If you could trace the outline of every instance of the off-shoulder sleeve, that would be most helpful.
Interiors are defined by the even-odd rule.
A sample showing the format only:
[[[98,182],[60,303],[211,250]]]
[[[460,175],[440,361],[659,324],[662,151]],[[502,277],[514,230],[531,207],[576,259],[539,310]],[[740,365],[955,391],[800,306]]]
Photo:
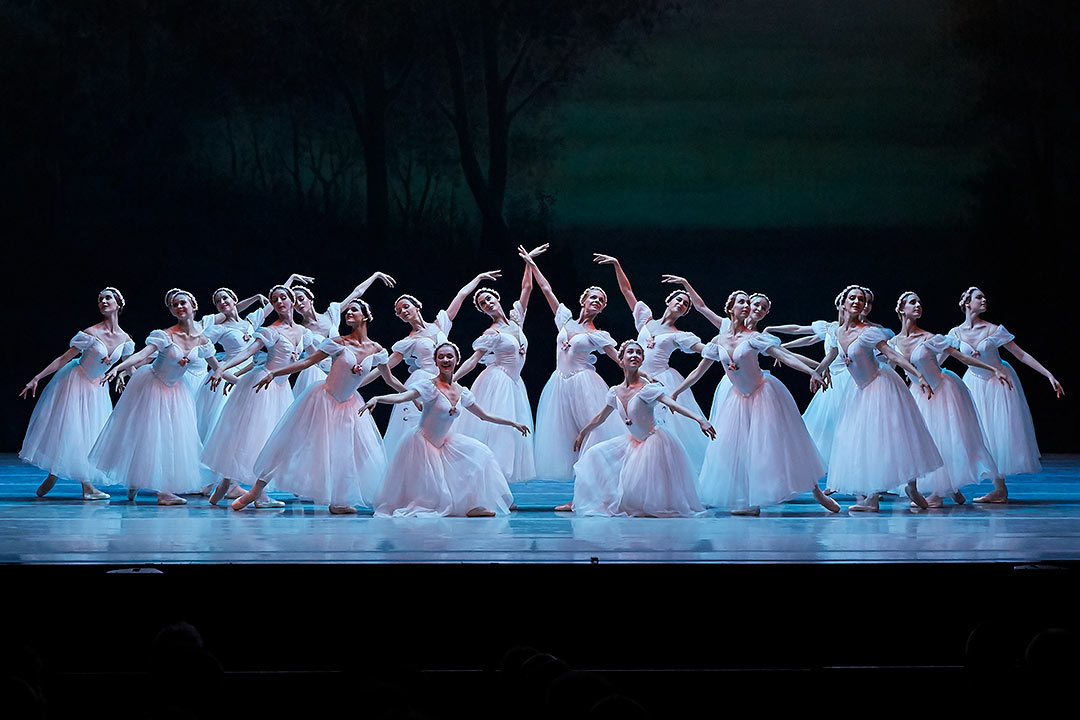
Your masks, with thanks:
[[[133,340],[129,340],[124,343],[121,352],[121,360],[135,353],[135,346]]]
[[[525,318],[526,310],[519,300],[515,300],[513,303],[512,308],[509,314],[509,319],[520,327],[523,327]]]
[[[211,313],[204,316],[195,324],[200,327],[204,332],[210,328],[216,326],[216,313]]]
[[[78,331],[72,338],[69,343],[69,346],[74,348],[84,353],[88,347],[92,344],[95,338],[86,332]]]
[[[926,339],[923,343],[932,353],[939,354],[944,352],[950,347],[955,347],[954,341],[940,334],[935,334]]]
[[[247,315],[245,319],[255,328],[257,328],[261,326],[265,320],[266,314],[266,306],[260,305],[257,309]]]
[[[719,336],[717,336],[704,345],[701,354],[703,358],[716,362],[720,361],[720,350],[718,340]]]
[[[335,357],[344,351],[344,347],[335,342],[331,339],[326,339],[321,342],[318,347],[317,350],[321,351],[331,357]]]
[[[660,396],[664,394],[665,387],[660,383],[655,382],[646,384],[639,392],[638,395],[642,401],[650,405],[654,404]]]
[[[722,333],[728,331],[730,328],[731,323],[730,318],[724,317],[721,321],[721,325],[718,332]]]
[[[371,369],[379,365],[384,365],[388,363],[389,357],[388,353],[386,349],[382,349],[370,356],[371,358]]]
[[[146,345],[152,345],[160,352],[171,345],[172,341],[168,335],[164,330],[155,330],[150,333],[146,340]]]
[[[331,325],[331,333],[336,334],[340,328],[341,316],[341,306],[340,302],[334,301],[327,306],[326,312],[330,319]]]
[[[321,336],[317,336],[309,330],[305,329],[305,330],[301,338],[300,348],[305,349],[310,347],[321,341]]]
[[[276,344],[280,337],[279,333],[273,327],[261,327],[255,330],[254,337],[262,342],[266,350],[268,350]]]
[[[610,387],[606,395],[605,400],[606,405],[617,409],[617,402],[616,387]]]
[[[555,313],[555,324],[557,329],[561,330],[573,317],[573,313],[564,304],[560,303]]]
[[[780,339],[768,333],[759,332],[754,335],[747,341],[751,347],[759,354],[765,354],[770,347],[779,347],[781,343]]]
[[[653,315],[651,310],[643,301],[638,300],[632,310],[633,318],[636,330],[640,332],[649,321],[653,319]]]
[[[596,330],[588,333],[589,338],[591,343],[596,350],[602,351],[607,347],[616,345],[616,343],[611,335],[606,331],[600,330]]]
[[[408,357],[412,349],[416,339],[408,336],[394,343],[391,347],[391,351],[399,353],[404,357]]]
[[[463,388],[459,401],[459,405],[464,408],[467,408],[475,404],[475,397],[469,388]]]
[[[498,333],[484,333],[475,340],[472,345],[473,351],[482,350],[488,353],[493,352],[498,339]]]
[[[824,340],[829,329],[829,322],[822,320],[812,321],[810,326],[814,335],[820,340]]]
[[[214,343],[208,340],[198,346],[197,357],[205,359],[214,355],[215,353]]]
[[[995,331],[986,338],[986,342],[999,347],[1003,346],[1014,340],[1015,336],[1005,329],[1004,325],[999,325]]]
[[[448,335],[452,327],[452,321],[445,309],[438,311],[434,321],[443,333]]]
[[[437,393],[439,392],[432,381],[428,379],[413,386],[418,392],[422,403],[426,405],[435,399]]]
[[[207,327],[203,330],[203,335],[208,338],[211,342],[215,343],[219,341],[226,329],[224,326],[215,324]]]
[[[869,327],[860,334],[858,341],[864,345],[871,347],[875,347],[880,343],[884,341],[888,341],[892,336],[886,329],[877,327]]]
[[[694,346],[701,342],[700,338],[695,334],[687,331],[680,331],[673,334],[676,347],[681,351],[685,353],[694,353]]]

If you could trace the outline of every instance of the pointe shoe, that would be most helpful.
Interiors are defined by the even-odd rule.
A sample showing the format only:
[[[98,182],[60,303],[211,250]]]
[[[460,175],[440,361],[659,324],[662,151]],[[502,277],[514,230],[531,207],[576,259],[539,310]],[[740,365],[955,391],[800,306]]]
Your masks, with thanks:
[[[243,496],[246,491],[238,484],[231,486],[227,493],[226,493],[225,497],[229,499],[237,499]]]
[[[266,509],[281,508],[285,507],[286,503],[282,501],[271,498],[268,498],[264,500],[257,500],[253,503],[256,509]]]
[[[823,507],[832,513],[839,513],[842,508],[836,501],[830,498],[826,497],[825,499],[828,503],[821,503]]]
[[[999,504],[1006,504],[1008,501],[1008,495],[1007,490],[994,490],[987,494],[986,495],[974,498],[974,503]]]
[[[760,507],[752,507],[738,510],[734,510],[729,514],[736,516],[760,516]]]
[[[486,508],[478,507],[470,510],[466,513],[466,517],[495,517],[495,512]]]
[[[156,503],[161,506],[170,506],[183,505],[187,504],[187,500],[181,497],[175,495],[170,497],[164,497],[159,496]]]
[[[201,490],[200,495],[207,497],[211,497],[213,493],[216,488],[216,484],[211,483],[207,485]]]
[[[870,512],[875,513],[879,512],[879,503],[867,503],[863,501],[848,507],[849,512]]]
[[[905,487],[905,492],[909,499],[921,509],[927,509],[929,506],[928,502],[924,496],[916,489],[909,485]]]
[[[925,498],[927,508],[942,508],[944,505],[944,500],[942,497],[935,495],[931,495]],[[918,507],[918,505],[913,500],[912,505]]]
[[[957,505],[961,505],[965,504],[966,500],[965,496],[961,492],[957,491],[957,492],[953,493],[952,498]]]
[[[554,509],[555,512],[573,512],[572,503],[566,503],[556,506]]]
[[[94,491],[88,494],[86,493],[83,494],[82,498],[87,501],[106,500],[111,498],[110,495],[102,491],[95,489]]]
[[[39,486],[36,490],[37,497],[44,497],[55,485],[58,479],[55,475],[50,474]]]
[[[210,505],[215,506],[223,499],[230,488],[222,480],[222,483],[218,484],[210,496],[208,501]]]
[[[331,514],[356,514],[358,511],[356,507],[352,506],[344,506],[330,505],[328,509]]]

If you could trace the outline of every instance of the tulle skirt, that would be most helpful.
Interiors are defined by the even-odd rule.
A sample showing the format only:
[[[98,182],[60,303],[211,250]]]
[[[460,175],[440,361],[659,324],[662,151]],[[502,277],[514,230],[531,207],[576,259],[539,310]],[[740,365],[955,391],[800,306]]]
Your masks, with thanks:
[[[456,432],[480,441],[491,450],[508,481],[513,482],[532,480],[536,477],[532,436],[523,436],[517,429],[483,421],[469,412],[464,412],[456,422]],[[482,371],[472,386],[471,390],[478,406],[491,415],[512,419],[533,429],[532,412],[526,388],[520,376],[512,376],[498,367],[490,366]]]
[[[685,450],[677,437],[659,427],[643,441],[628,433],[594,445],[574,464],[575,480],[573,506],[575,513],[589,515],[663,517],[688,517],[704,512],[694,484],[694,475]]]
[[[942,459],[922,417],[904,382],[891,368],[883,367],[867,386],[852,390],[836,427],[829,463],[828,487],[842,493],[870,495],[875,492],[890,491],[942,467]]]
[[[318,364],[306,368],[297,375],[293,389],[293,396],[297,399],[301,397],[307,389],[321,382],[325,381],[328,375]]]
[[[240,483],[251,484],[257,480],[254,469],[255,461],[278,422],[294,401],[288,382],[274,380],[268,387],[255,392],[254,385],[264,374],[259,368],[240,377],[207,441],[201,460],[216,474]]]
[[[191,394],[192,398],[196,397],[199,391],[206,382],[209,376],[207,369],[205,367],[198,371],[186,371],[183,376],[183,382]]]
[[[81,482],[106,483],[106,476],[90,464],[87,455],[112,412],[112,403],[108,387],[87,376],[75,358],[58,370],[40,394],[30,420],[19,455],[20,458],[56,476]]]
[[[224,381],[213,391],[210,385],[205,383],[198,388],[195,399],[196,414],[200,438],[205,443],[221,415],[224,409],[226,402],[232,391],[226,396]]]
[[[167,493],[182,494],[199,492],[205,480],[199,458],[202,447],[198,434],[193,396],[182,379],[170,386],[158,379],[151,366],[144,366],[134,373],[89,454],[90,463],[108,476],[112,484],[125,485],[130,489],[145,488]]]
[[[718,438],[709,445],[702,470],[698,478],[698,493],[705,505],[734,510],[769,506],[789,500],[803,492],[810,491],[825,473],[817,450],[806,429],[794,400],[783,384],[766,371],[763,382],[750,396],[744,396],[732,387],[723,395],[712,422]]]
[[[542,391],[537,410],[535,450],[536,477],[546,480],[569,480],[573,478],[573,467],[579,455],[572,450],[578,434],[605,406],[608,387],[595,371],[584,370],[567,377],[555,370]],[[590,432],[579,452],[584,452],[597,443],[619,436],[625,432],[616,414],[612,413],[604,423]]]
[[[838,422],[843,408],[856,385],[850,374],[846,371],[832,374],[832,386],[827,390],[819,390],[815,392],[802,416],[806,427],[822,458],[825,469],[828,470],[828,459],[831,453],[833,440]]]
[[[697,422],[684,416],[671,412],[666,407],[657,409],[655,421],[676,436],[686,451],[691,467],[695,474],[700,471],[709,440],[702,432]],[[677,370],[670,368],[653,375],[653,379],[661,383],[669,396],[685,379]],[[705,415],[701,409],[692,391],[688,389],[675,401],[681,406],[701,416]]]
[[[384,435],[384,448],[388,459],[393,458],[398,447],[406,435],[419,426],[421,413],[412,402],[395,404]],[[419,369],[412,372],[405,383],[406,388],[411,388],[421,381],[428,381],[435,377],[435,374]]]
[[[944,379],[929,399],[917,384],[912,384],[909,390],[943,459],[943,467],[917,479],[919,492],[946,497],[958,491],[962,486],[998,476],[996,466],[984,440],[977,414],[968,390],[959,377],[949,370],[943,370]]]
[[[326,389],[324,382],[313,386],[290,406],[275,428],[255,461],[254,470],[257,477],[301,497],[312,498],[317,504],[341,506],[356,505],[372,506],[386,468],[386,460],[381,439],[368,413],[357,415],[365,403],[358,393],[352,393],[346,401],[338,402]]]
[[[382,487],[375,501],[375,514],[381,516],[407,517],[420,516],[464,516],[474,508],[483,507],[500,514],[507,514],[513,499],[505,478],[490,450],[478,441],[457,433],[447,434],[441,446],[432,445],[418,427],[404,438],[389,464]]]
[[[1031,415],[1022,386],[1015,371],[1009,363],[1003,360],[1002,364],[1013,385],[1011,390],[992,375],[967,370],[962,380],[969,390],[978,415],[986,443],[1001,476],[1020,474],[1037,473],[1041,471],[1040,456]]]

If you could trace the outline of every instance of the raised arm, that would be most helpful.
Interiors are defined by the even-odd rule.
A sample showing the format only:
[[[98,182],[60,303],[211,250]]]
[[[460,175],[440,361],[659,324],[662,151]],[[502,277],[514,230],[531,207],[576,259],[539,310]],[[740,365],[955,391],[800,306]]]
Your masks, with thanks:
[[[684,380],[675,391],[671,393],[671,399],[676,400],[679,395],[686,390],[696,384],[715,361],[707,358],[702,358],[698,365]]]
[[[25,399],[28,392],[30,397],[36,397],[36,388],[40,381],[52,374],[79,355],[81,351],[74,347],[69,347],[66,352],[56,358],[39,373],[30,380],[19,394],[19,396]]]
[[[667,407],[672,411],[684,416],[698,423],[701,428],[703,433],[714,440],[716,436],[715,430],[707,420],[702,416],[694,413],[675,402],[672,398],[665,394],[661,394],[656,400]]]
[[[315,280],[313,276],[306,276],[296,273],[292,273],[289,277],[283,284],[285,287],[292,288],[293,284],[298,282],[304,284],[314,284]]]
[[[620,291],[632,312],[637,303],[637,299],[633,291],[629,280],[617,259],[613,256],[598,253],[594,253],[594,262],[604,265],[605,264],[613,266],[615,271],[618,284]]]
[[[489,280],[493,281],[497,279],[501,276],[501,269],[487,272],[480,273],[468,283],[462,287],[446,309],[447,314],[451,320],[455,319],[464,301],[476,288],[482,280]]]
[[[1058,398],[1062,397],[1064,393],[1063,387],[1049,371],[1031,355],[1019,347],[1013,340],[1003,346],[1021,362],[1035,370],[1048,379]]]
[[[452,379],[456,382],[461,378],[466,376],[475,368],[486,351],[482,349],[478,350],[463,363],[454,374]]]
[[[578,452],[583,444],[586,437],[590,432],[604,422],[614,409],[611,405],[605,405],[601,410],[579,433],[575,440],[573,447],[573,452]]]
[[[695,309],[700,313],[712,324],[718,329],[721,329],[724,318],[713,311],[706,305],[702,297],[697,293],[686,279],[680,276],[666,274],[662,276],[662,282],[682,285],[688,294]]]
[[[537,284],[540,288],[553,314],[557,312],[560,302],[554,294],[549,283],[539,269],[534,259],[531,255],[523,246],[519,246],[519,256],[523,259],[527,266],[531,270]]]
[[[503,417],[491,415],[486,412],[474,402],[466,408],[471,413],[482,420],[491,423],[513,427],[519,431],[524,436],[529,435],[529,428],[525,425]]]
[[[519,301],[523,309],[527,308],[533,287],[533,274],[531,269],[526,263],[522,279]],[[544,252],[548,249],[549,245],[546,243],[528,252],[530,257],[535,257]]]
[[[388,287],[392,288],[396,285],[396,280],[387,274],[377,271],[360,284],[355,287],[352,292],[341,301],[340,305],[344,306],[350,302],[363,296],[373,283],[378,280],[383,282]]]

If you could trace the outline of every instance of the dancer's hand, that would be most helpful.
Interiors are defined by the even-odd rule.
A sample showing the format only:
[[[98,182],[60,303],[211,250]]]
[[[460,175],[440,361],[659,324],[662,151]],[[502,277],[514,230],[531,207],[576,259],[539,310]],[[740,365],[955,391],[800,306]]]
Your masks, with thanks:
[[[536,264],[533,255],[528,251],[522,245],[518,245],[518,251],[519,257],[521,257],[525,263],[531,266],[536,266]]]
[[[716,432],[713,426],[708,422],[703,419],[698,421],[703,434],[714,440],[716,437]]]
[[[39,381],[37,378],[33,378],[23,389],[19,394],[20,398],[27,399],[27,392],[31,398],[36,397],[36,389]]]
[[[100,384],[106,386],[110,383],[117,378],[118,374],[115,369],[111,369],[99,380]],[[36,389],[36,380],[34,383]]]
[[[265,370],[263,375],[253,386],[256,393],[257,393],[262,389],[268,388],[274,379],[273,373]]]
[[[1060,398],[1065,394],[1062,385],[1051,375],[1049,379],[1050,383],[1056,394],[1056,398]]]
[[[686,285],[687,281],[683,277],[675,275],[669,274],[662,274],[662,283]]]
[[[573,452],[578,452],[583,444],[585,436],[584,433],[579,433],[576,438],[573,445]]]
[[[307,276],[295,273],[293,273],[286,282],[285,285],[290,285],[295,282],[299,282],[305,284],[315,284],[315,278],[311,276]]]
[[[514,423],[513,426],[516,429],[524,436],[528,436],[530,431],[527,425],[518,423]]]
[[[619,261],[613,256],[597,253],[593,253],[594,256],[593,261],[599,264],[619,264]]]
[[[378,404],[376,399],[372,398],[365,403],[364,406],[359,409],[358,414],[362,416],[366,410],[368,412],[373,412],[374,408]]]
[[[539,255],[545,253],[549,248],[549,243],[545,243],[537,247],[527,253],[530,258],[534,258]]]
[[[117,375],[114,388],[118,394],[122,394],[126,388],[126,380],[124,375],[121,373]]]
[[[1003,370],[999,368],[994,371],[995,375],[999,381],[1005,385],[1011,390],[1013,387],[1011,380],[1008,376]]]
[[[933,397],[933,390],[927,382],[923,376],[919,376],[919,386],[921,391],[925,394],[928,399]]]
[[[394,287],[396,284],[396,280],[391,276],[385,273],[377,271],[378,272],[373,273],[373,277],[381,281],[388,287]]]
[[[475,283],[478,283],[482,280],[486,280],[493,281],[498,279],[501,275],[501,270],[495,270],[478,274],[474,280]]]

